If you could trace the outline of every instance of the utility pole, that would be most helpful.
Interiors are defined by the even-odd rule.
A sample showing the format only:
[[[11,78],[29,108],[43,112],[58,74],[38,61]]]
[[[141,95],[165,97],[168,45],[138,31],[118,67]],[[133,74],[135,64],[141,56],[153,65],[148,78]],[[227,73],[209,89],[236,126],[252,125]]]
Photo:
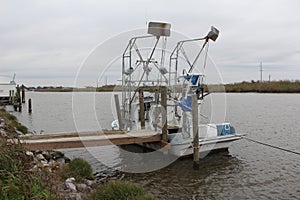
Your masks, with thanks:
[[[271,74],[269,74],[269,82],[271,82]]]
[[[260,82],[264,81],[263,80],[263,71],[262,62],[260,62]]]

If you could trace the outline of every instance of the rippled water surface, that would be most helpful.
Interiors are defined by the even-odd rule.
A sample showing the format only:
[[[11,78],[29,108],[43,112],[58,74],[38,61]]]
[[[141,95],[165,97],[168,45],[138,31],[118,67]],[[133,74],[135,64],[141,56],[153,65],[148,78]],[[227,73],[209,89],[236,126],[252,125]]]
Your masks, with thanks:
[[[134,174],[124,173],[124,179],[132,181],[143,186],[151,192],[159,199],[300,199],[300,156],[254,143],[244,139],[231,144],[228,152],[217,153],[206,157],[200,162],[200,171],[193,170],[191,158],[181,159],[162,169],[147,173]],[[300,152],[300,94],[227,94],[226,121],[230,121],[236,128],[238,132],[247,133],[249,138],[291,150]],[[110,127],[110,123],[113,119],[111,100],[111,94],[105,93],[89,94],[96,98],[90,102],[84,93],[78,94],[84,97],[75,97],[75,114],[72,105],[72,93],[28,93],[27,96],[33,99],[33,112],[30,116],[25,110],[26,105],[23,113],[16,113],[20,121],[36,132],[69,132],[76,131],[76,127],[80,130],[97,130]],[[113,175],[120,166],[122,155],[116,147],[89,148],[92,155],[84,149],[63,150],[69,157],[83,157],[91,163],[95,170],[104,174]],[[88,107],[91,103],[95,104],[92,110]]]

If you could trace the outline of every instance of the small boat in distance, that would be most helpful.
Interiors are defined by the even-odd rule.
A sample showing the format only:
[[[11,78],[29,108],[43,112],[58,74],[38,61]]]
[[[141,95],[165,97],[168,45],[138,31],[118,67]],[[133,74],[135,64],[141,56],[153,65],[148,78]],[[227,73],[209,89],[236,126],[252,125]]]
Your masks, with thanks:
[[[112,122],[112,130],[120,129],[128,131],[145,129],[159,133],[163,132],[164,127],[167,123],[167,141],[170,153],[180,157],[193,154],[193,134],[192,111],[192,96],[197,96],[197,106],[200,107],[203,103],[204,98],[209,95],[209,91],[205,90],[204,83],[205,74],[200,73],[198,59],[203,55],[204,60],[200,67],[205,68],[208,50],[208,45],[209,41],[214,41],[218,38],[219,32],[215,27],[211,27],[210,32],[204,37],[179,41],[169,56],[168,70],[165,63],[166,47],[167,38],[171,35],[170,29],[171,25],[167,23],[153,22],[148,23],[148,35],[131,38],[123,54],[122,65],[122,83],[123,89],[122,93],[121,116],[121,125],[118,120]],[[199,134],[199,153],[205,153],[215,150],[228,149],[231,142],[242,138],[228,122],[220,122],[218,123],[210,122],[206,124],[199,124],[198,128]],[[192,62],[183,48],[187,43],[204,42]],[[152,39],[154,45],[147,53],[138,48],[138,41]],[[162,148],[149,143],[145,146],[154,149]],[[181,66],[180,59],[185,61],[187,68]],[[166,93],[165,96],[160,92],[160,88],[165,88]],[[162,105],[162,101],[166,101],[166,110]],[[198,112],[199,118],[204,115]],[[156,48],[161,45],[163,48]]]
[[[16,88],[15,77],[15,73],[12,80],[11,80],[9,76],[4,75],[0,75],[0,105],[5,105],[9,103],[9,100],[10,96],[14,96],[15,93],[16,95]]]

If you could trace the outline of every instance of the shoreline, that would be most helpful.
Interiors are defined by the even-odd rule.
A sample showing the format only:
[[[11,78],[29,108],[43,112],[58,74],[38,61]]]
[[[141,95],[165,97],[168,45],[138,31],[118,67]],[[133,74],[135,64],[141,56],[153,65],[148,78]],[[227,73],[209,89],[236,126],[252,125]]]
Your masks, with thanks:
[[[15,116],[5,110],[2,106],[0,112],[0,179],[1,177],[0,186],[0,199],[6,200],[11,199],[66,199],[70,200],[87,199],[104,199],[109,196],[109,199],[126,199],[130,198],[145,199],[155,199],[153,195],[149,193],[140,186],[131,182],[125,181],[121,178],[108,176],[101,180],[98,180],[99,172],[94,172],[90,164],[82,158],[75,158],[71,160],[62,152],[55,150],[47,150],[43,151],[39,150],[31,151],[27,149],[19,141],[19,136],[27,134],[28,129],[23,128],[19,129],[17,125],[24,127],[20,124]],[[117,194],[111,191],[118,191]]]
[[[279,81],[261,82],[255,81],[247,82],[243,82],[227,84],[210,84],[204,86],[205,90],[211,93],[300,93],[300,81]],[[42,92],[121,92],[125,90],[119,85],[106,85],[97,88],[95,87],[80,88],[60,87],[51,87],[53,86],[46,87],[42,87],[32,88],[34,87],[29,88],[29,91]]]

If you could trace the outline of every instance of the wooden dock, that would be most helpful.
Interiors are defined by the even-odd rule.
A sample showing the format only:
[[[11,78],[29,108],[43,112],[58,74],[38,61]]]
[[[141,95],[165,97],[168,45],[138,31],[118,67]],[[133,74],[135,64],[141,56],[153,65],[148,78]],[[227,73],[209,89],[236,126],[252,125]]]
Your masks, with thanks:
[[[31,150],[61,149],[72,148],[79,148],[100,146],[115,145],[133,144],[153,142],[157,142],[161,141],[162,137],[161,133],[157,133],[153,131],[145,130],[134,130],[129,132],[119,131],[92,132],[80,133],[70,133],[50,134],[22,136],[20,138],[20,142],[24,144],[25,147]]]

